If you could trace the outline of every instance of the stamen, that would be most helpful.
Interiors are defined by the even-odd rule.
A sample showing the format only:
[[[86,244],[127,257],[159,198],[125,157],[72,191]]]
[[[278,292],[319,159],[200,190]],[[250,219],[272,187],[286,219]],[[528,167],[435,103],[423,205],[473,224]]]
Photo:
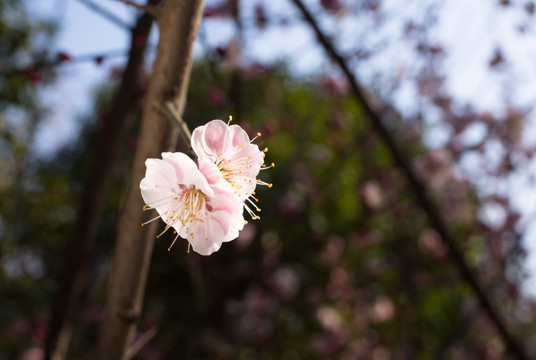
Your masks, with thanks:
[[[258,138],[261,137],[261,133],[259,132],[257,132],[255,137],[250,140],[250,144],[251,143]]]
[[[257,184],[262,185],[268,186],[269,189],[270,187],[271,189],[272,185],[271,183],[267,183],[259,179],[257,179]]]
[[[161,237],[170,227],[169,225],[166,225],[165,229],[158,235],[156,237],[157,239]]]
[[[257,220],[261,218],[253,212],[245,202],[244,205],[244,206],[249,215],[251,216],[252,220]]]
[[[256,205],[250,198],[245,199],[251,204],[254,206],[256,211],[261,212],[261,209],[258,207]]]
[[[179,236],[179,234],[177,234],[173,241],[171,245],[169,246],[168,251],[170,251],[173,246],[178,238]],[[188,247],[188,251],[189,253],[189,249]]]
[[[270,166],[266,166],[264,163],[262,166],[260,169],[260,170],[264,170],[269,169],[275,167],[275,164],[273,163],[272,162]]]
[[[161,217],[159,214],[158,216],[152,219],[141,224],[141,226],[144,226],[149,223],[155,220],[160,218]]]

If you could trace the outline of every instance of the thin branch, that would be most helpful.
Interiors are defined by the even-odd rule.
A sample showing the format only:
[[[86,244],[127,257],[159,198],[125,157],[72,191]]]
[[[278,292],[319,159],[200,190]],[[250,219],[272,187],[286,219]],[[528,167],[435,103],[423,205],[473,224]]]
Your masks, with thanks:
[[[123,29],[125,29],[130,31],[131,27],[121,19],[114,14],[100,6],[89,0],[77,0],[95,12]]]
[[[129,0],[117,0],[115,1],[121,2],[129,6],[133,7],[146,13],[156,18],[157,16],[157,11],[156,7],[151,6],[147,5],[142,5]]]
[[[61,60],[61,59],[37,63],[32,66],[31,70],[39,73],[42,71],[49,71],[58,67],[78,64],[90,61],[98,63],[114,57],[120,57],[129,55],[129,49],[117,49],[115,50],[110,50],[105,52],[90,54],[85,54],[73,56],[67,60]],[[4,69],[2,74],[4,78],[23,77],[29,77],[28,69],[12,68],[14,69]],[[155,45],[149,44],[145,46],[146,51],[152,51],[155,49]]]
[[[304,18],[314,31],[318,40],[325,50],[335,61],[346,76],[349,82],[354,96],[358,103],[362,106],[367,117],[391,154],[396,164],[405,176],[418,202],[432,224],[450,250],[450,255],[455,265],[463,278],[469,285],[478,299],[482,308],[488,316],[512,354],[518,359],[529,359],[522,344],[508,331],[504,322],[498,311],[492,304],[479,281],[468,264],[463,254],[441,215],[437,206],[429,196],[426,187],[413,170],[405,154],[382,122],[381,117],[369,104],[355,77],[349,68],[344,59],[337,51],[319,27],[316,21],[301,0],[291,0],[301,12]]]
[[[163,111],[169,118],[172,121],[177,125],[178,125],[181,130],[181,135],[183,136],[186,143],[189,144],[191,143],[191,133],[186,122],[182,118],[178,112],[175,108],[174,103],[170,101],[163,104]]]
[[[139,352],[156,334],[157,332],[155,327],[151,328],[140,336],[137,340],[128,350],[127,354],[127,358],[131,358]]]

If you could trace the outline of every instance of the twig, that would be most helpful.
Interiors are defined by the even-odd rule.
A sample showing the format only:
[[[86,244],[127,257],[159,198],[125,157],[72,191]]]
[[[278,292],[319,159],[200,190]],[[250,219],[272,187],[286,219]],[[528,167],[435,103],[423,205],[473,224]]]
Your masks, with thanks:
[[[115,1],[121,2],[129,6],[133,7],[146,13],[154,17],[157,17],[157,10],[155,7],[147,5],[142,5],[132,1],[128,0],[117,0]]]
[[[131,28],[130,25],[129,25],[112,13],[107,10],[96,4],[92,1],[88,0],[78,0],[79,2],[83,4],[97,13],[123,29],[129,30],[130,32]]]
[[[157,333],[156,328],[153,327],[142,334],[132,346],[128,349],[126,358],[129,359],[131,358],[139,352],[156,334]]]
[[[382,122],[381,116],[374,111],[367,101],[356,79],[343,58],[320,29],[316,21],[301,0],[292,0],[314,31],[320,43],[326,51],[335,61],[346,76],[349,82],[355,98],[363,108],[366,115],[394,159],[397,166],[401,169],[420,205],[431,223],[449,248],[452,260],[463,278],[469,285],[479,300],[482,308],[486,313],[509,349],[517,359],[529,359],[524,348],[507,329],[498,311],[491,303],[476,276],[469,266],[440,213],[437,206],[428,195],[426,188],[413,170],[405,154]]]
[[[173,102],[169,101],[163,104],[163,111],[169,118],[171,120],[177,125],[178,125],[181,130],[181,134],[184,138],[185,141],[189,146],[191,142],[191,133],[186,122],[182,118],[177,111]]]

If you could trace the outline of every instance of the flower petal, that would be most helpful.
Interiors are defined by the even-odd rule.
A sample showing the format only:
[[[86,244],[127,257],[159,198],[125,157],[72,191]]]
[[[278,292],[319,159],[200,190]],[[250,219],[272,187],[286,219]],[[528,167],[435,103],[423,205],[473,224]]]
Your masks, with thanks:
[[[206,196],[214,196],[213,191],[203,174],[199,170],[195,162],[183,153],[178,152],[174,153],[167,152],[162,154],[163,159],[175,168],[177,179],[177,183],[182,185],[193,186],[197,189],[201,190]]]
[[[193,250],[202,255],[209,255],[216,251],[221,247],[224,236],[224,230],[219,222],[210,219],[205,221],[204,223],[197,223],[197,227],[192,230],[193,236],[188,235],[188,240],[192,246]]]
[[[201,171],[207,180],[210,185],[213,185],[219,182],[223,182],[229,184],[223,177],[223,176],[219,169],[214,162],[206,158],[199,158],[198,161],[199,170]]]
[[[231,125],[228,130],[229,132],[229,136],[232,141],[228,146],[230,145],[231,147],[240,146],[245,146],[249,144],[250,142],[249,136],[245,130],[241,127],[238,125]]]
[[[211,121],[205,125],[197,127],[192,134],[191,144],[194,151],[200,158],[209,158],[214,162],[223,151],[224,153],[224,143],[228,142],[226,134],[228,130],[227,124],[220,120],[216,119]]]

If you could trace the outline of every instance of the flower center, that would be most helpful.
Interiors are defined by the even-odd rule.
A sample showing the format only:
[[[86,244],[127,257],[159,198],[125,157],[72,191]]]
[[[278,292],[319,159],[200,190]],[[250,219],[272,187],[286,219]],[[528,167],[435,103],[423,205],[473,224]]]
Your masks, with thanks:
[[[229,168],[229,164],[227,160],[226,159],[222,159],[216,164],[222,175],[224,179],[231,183],[232,179],[236,172],[233,170]]]
[[[205,210],[206,199],[204,194],[199,190],[192,188],[182,193],[180,197],[179,203],[177,207],[177,214],[176,216],[183,226],[185,226],[189,223],[196,221],[203,221]]]

